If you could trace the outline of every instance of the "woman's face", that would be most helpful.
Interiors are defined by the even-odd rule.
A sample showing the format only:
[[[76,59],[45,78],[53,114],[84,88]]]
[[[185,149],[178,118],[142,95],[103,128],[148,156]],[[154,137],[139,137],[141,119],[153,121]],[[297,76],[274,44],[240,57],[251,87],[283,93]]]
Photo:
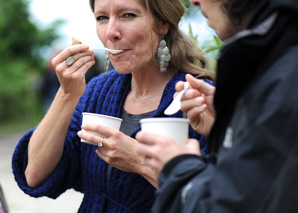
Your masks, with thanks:
[[[140,0],[95,0],[94,7],[94,14],[96,19],[97,33],[104,46],[111,49],[120,49],[125,51],[115,55],[109,54],[109,56],[115,69],[120,73],[128,73],[142,71],[148,69],[152,69],[152,66],[157,66],[152,60],[155,56],[160,40],[162,35],[152,31],[153,21],[152,17],[149,16],[146,9]],[[152,56],[152,44],[153,46],[153,52],[154,56]]]

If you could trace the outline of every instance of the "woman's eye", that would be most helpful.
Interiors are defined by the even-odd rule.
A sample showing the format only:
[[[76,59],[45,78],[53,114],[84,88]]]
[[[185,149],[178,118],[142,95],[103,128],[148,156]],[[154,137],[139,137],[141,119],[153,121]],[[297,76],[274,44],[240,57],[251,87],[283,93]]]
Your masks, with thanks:
[[[95,18],[97,19],[95,20],[100,21],[105,20],[109,18],[106,16],[99,16]]]
[[[124,17],[127,18],[131,18],[136,17],[136,15],[132,13],[128,13],[124,14]]]

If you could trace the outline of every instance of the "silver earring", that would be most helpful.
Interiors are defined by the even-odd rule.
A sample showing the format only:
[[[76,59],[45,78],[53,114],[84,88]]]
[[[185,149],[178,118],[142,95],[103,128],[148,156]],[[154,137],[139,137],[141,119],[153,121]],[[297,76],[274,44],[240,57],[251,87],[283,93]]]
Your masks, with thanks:
[[[107,72],[109,71],[110,65],[110,60],[107,54],[105,54],[104,61],[104,69],[105,77],[107,77]]]
[[[160,70],[162,73],[166,73],[167,69],[168,66],[171,59],[171,54],[170,56],[169,50],[166,44],[166,41],[164,39],[164,35],[163,38],[160,43],[159,45],[157,57],[157,60],[159,64]]]

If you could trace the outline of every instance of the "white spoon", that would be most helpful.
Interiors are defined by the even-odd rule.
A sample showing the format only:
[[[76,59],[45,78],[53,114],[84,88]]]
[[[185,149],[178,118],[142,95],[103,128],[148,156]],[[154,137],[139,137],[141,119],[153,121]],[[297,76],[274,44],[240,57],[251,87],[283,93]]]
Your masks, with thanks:
[[[186,90],[189,86],[189,84],[190,83],[186,82],[184,84],[184,89],[179,92],[178,94],[171,103],[166,109],[164,112],[165,115],[171,115],[177,112],[181,109],[181,103],[180,101],[182,96]]]
[[[96,50],[104,50],[109,52],[113,54],[117,54],[123,51],[124,50],[114,50],[106,48],[91,48],[89,49]]]

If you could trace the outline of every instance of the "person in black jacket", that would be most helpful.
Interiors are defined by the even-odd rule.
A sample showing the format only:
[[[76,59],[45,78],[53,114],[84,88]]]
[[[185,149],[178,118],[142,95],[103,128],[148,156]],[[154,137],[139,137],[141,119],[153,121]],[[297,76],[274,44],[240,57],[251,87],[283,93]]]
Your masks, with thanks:
[[[192,88],[185,92],[181,103],[183,111],[187,113],[192,126],[198,131],[202,131],[208,135],[209,149],[209,155],[202,156],[193,138],[185,145],[179,145],[168,138],[143,132],[138,133],[136,139],[142,143],[138,145],[138,152],[146,156],[146,164],[150,165],[158,176],[159,187],[156,192],[156,201],[153,207],[153,212],[263,212],[277,213],[284,212],[298,212],[298,168],[298,83],[298,0],[228,0],[224,1],[202,0],[190,0],[195,5],[201,7],[203,13],[208,19],[209,26],[213,28],[224,43],[218,62],[216,86],[216,90],[199,81],[188,76],[187,79]],[[203,122],[215,117],[215,122],[206,126]],[[184,83],[176,84],[176,89],[180,90]]]

